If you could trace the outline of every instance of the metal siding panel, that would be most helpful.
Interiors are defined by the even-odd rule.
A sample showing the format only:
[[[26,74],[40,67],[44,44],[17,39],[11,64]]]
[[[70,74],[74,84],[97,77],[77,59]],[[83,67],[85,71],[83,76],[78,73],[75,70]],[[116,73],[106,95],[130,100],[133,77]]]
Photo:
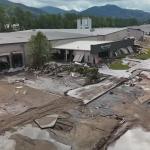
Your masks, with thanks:
[[[92,54],[96,54],[100,52],[108,51],[113,50],[114,51],[121,48],[125,48],[131,46],[135,45],[134,44],[134,39],[126,39],[128,40],[124,40],[113,42],[103,44],[93,45],[91,47],[91,52]]]

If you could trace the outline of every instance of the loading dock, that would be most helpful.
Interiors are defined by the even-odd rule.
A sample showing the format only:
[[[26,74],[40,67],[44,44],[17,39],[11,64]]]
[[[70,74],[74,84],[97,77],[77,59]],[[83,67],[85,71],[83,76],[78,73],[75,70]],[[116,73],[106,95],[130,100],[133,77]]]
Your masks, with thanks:
[[[13,52],[11,53],[5,53],[0,55],[0,72],[13,72],[14,69],[23,68],[24,64],[24,60],[23,53],[19,52]]]

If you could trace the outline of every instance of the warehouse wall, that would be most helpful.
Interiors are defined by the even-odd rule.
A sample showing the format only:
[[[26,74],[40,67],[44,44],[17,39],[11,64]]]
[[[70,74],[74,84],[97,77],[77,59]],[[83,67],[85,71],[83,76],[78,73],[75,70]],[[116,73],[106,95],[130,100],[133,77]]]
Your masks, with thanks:
[[[19,52],[23,54],[23,62],[26,63],[25,60],[25,44],[24,43],[21,43],[17,44],[4,44],[0,45],[0,55],[7,54],[5,53],[10,53],[10,54],[14,52]]]
[[[136,40],[143,41],[144,37],[144,32],[140,30],[136,29],[133,29],[129,28],[128,31],[128,36],[133,37],[135,37]]]
[[[5,70],[6,67],[3,68],[2,66],[5,64],[3,63],[7,64],[6,63],[10,65],[7,65],[7,67],[8,71],[12,72],[14,71],[18,71],[20,68],[20,70],[23,69],[23,68],[25,64],[25,57],[24,48],[24,44],[20,43],[21,44],[4,44],[0,45],[0,55],[1,59],[3,59],[1,62],[0,63],[2,64],[0,70],[1,71]],[[7,57],[7,63],[6,61],[2,61],[4,60],[4,58],[6,59]]]
[[[108,41],[118,41],[123,39],[129,36],[128,35],[127,29],[125,29],[117,32],[116,32],[106,35],[105,36],[105,40]]]
[[[128,37],[133,37],[137,40],[143,40],[144,38],[144,32],[140,30],[133,29],[127,28],[129,29],[124,29],[124,30],[112,33],[105,36],[105,40],[112,41],[118,41]]]
[[[24,44],[7,44],[3,45],[0,45],[0,54],[6,53],[17,52],[23,52],[24,48]]]

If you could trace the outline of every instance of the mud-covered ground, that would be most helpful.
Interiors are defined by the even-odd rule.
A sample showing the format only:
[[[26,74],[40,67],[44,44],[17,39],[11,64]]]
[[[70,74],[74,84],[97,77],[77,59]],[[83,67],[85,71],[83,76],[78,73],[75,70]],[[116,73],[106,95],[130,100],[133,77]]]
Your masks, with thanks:
[[[21,74],[21,80],[15,81],[13,76],[9,76],[9,82],[7,78],[2,78],[0,82],[0,131],[1,135],[0,140],[0,148],[10,150],[21,150],[23,144],[26,150],[31,149],[37,150],[41,147],[45,150],[51,149],[58,150],[68,150],[72,148],[74,150],[97,150],[106,149],[108,145],[112,143],[122,135],[126,131],[130,128],[138,126],[150,130],[150,117],[149,100],[150,80],[146,75],[141,75],[141,80],[134,79],[131,87],[130,81],[116,87],[102,95],[85,105],[82,99],[78,99],[63,95],[63,94],[54,93],[54,91],[43,89],[32,88],[27,85]],[[47,115],[57,114],[58,116],[56,123],[52,128],[40,129],[38,125],[35,123],[35,119],[37,119]],[[8,147],[2,145],[2,141],[6,141]],[[33,127],[33,137],[26,133],[31,132]],[[35,131],[39,131],[37,136]],[[29,126],[31,128],[25,128]],[[13,145],[13,149],[12,148],[11,144]],[[31,82],[32,78],[30,78]]]

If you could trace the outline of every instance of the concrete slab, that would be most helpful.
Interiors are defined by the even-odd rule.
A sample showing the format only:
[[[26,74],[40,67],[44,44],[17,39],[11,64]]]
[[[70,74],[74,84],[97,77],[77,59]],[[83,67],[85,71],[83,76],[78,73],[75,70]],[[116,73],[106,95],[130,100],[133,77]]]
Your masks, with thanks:
[[[112,116],[116,114],[116,110],[112,109],[122,104],[123,103],[130,103],[130,104],[137,100],[137,98],[142,96],[144,93],[144,91],[139,87],[133,87],[122,85],[116,88],[115,88],[106,94],[93,101],[87,105],[87,108],[90,110],[89,115],[91,111],[94,116],[100,115],[103,116]]]
[[[39,126],[39,127],[43,129],[48,128],[50,128],[54,126],[56,122],[59,115],[55,114],[53,115],[48,115],[43,117],[39,119],[36,119],[35,121]]]
[[[112,89],[118,85],[119,81],[119,80],[114,78],[111,78],[107,79],[97,84],[89,85],[84,87],[78,88],[74,90],[70,90],[67,94],[72,97],[76,97],[75,98],[83,100],[83,103],[86,104],[90,103],[90,102],[104,94],[108,91]]]

